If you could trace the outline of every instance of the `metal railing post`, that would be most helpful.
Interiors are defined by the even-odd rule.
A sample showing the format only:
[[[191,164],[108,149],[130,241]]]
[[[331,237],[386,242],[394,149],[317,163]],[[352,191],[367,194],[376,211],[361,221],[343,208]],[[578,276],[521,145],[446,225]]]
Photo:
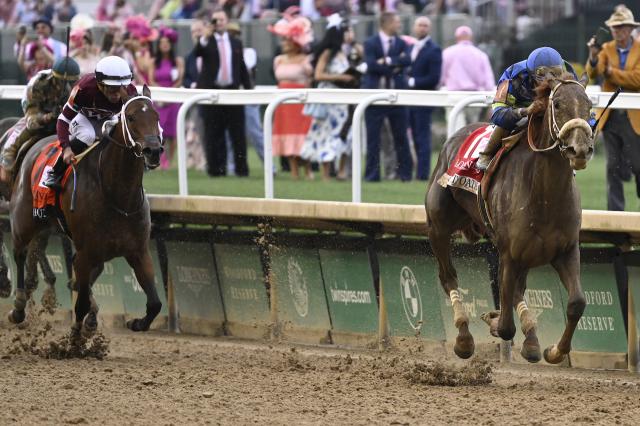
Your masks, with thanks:
[[[188,191],[186,143],[186,115],[191,106],[205,100],[209,100],[213,103],[216,103],[218,99],[218,94],[214,93],[207,93],[194,96],[185,101],[179,108],[177,119],[177,127],[176,131],[177,141],[178,166],[179,188],[179,194],[182,196],[188,196]]]
[[[364,132],[363,127],[363,119],[364,113],[367,107],[376,102],[385,101],[392,103],[397,102],[397,94],[394,92],[386,92],[372,95],[362,100],[355,109],[352,122],[352,129],[353,133],[352,142],[352,202],[357,203],[361,202],[361,192],[362,167],[361,163],[362,157],[362,144]]]
[[[474,103],[483,103],[489,106],[492,101],[491,96],[481,95],[472,95],[456,103],[450,112],[448,117],[447,130],[447,139],[451,137],[455,133],[456,129],[456,124],[458,115],[463,111],[465,107]]]
[[[277,107],[284,102],[293,100],[303,104],[307,96],[306,92],[288,92],[278,96],[268,104],[265,112],[263,121],[264,143],[264,173],[265,199],[274,199],[273,169],[272,139],[273,125],[273,116]]]

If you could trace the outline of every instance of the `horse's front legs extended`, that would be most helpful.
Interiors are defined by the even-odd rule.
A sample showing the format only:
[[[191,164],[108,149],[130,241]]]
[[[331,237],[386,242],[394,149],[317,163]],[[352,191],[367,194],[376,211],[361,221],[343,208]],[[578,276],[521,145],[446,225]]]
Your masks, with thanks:
[[[139,255],[125,257],[127,261],[134,271],[139,284],[147,296],[146,315],[142,318],[131,319],[127,323],[127,327],[133,331],[147,331],[155,318],[160,312],[162,305],[159,299],[156,291],[154,275],[153,264],[148,249],[144,249]]]
[[[581,289],[580,278],[580,254],[577,242],[570,250],[552,261],[552,265],[558,273],[560,278],[568,293],[567,314],[567,323],[564,331],[558,344],[548,347],[544,352],[544,358],[548,363],[555,364],[562,362],[564,358],[571,350],[571,342],[574,332],[586,306],[585,296]]]

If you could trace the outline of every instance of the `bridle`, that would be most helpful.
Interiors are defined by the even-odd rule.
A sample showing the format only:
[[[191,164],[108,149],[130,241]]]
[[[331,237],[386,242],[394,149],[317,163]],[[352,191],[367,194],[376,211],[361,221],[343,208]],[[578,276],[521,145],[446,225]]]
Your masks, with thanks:
[[[552,89],[548,99],[550,106],[550,112],[548,122],[551,139],[555,142],[547,148],[536,148],[532,140],[531,124],[533,121],[529,119],[529,126],[527,139],[531,150],[535,152],[546,152],[558,148],[563,155],[568,147],[562,143],[565,136],[573,129],[578,128],[583,129],[589,138],[593,138],[594,134],[591,126],[588,121],[581,118],[574,118],[569,120],[559,127],[557,123],[555,111],[554,98],[557,89],[564,84],[577,84],[585,91],[584,87],[580,82],[573,80],[560,80],[558,84]]]
[[[118,115],[122,130],[122,133],[124,137],[124,144],[121,144],[116,140],[110,136],[106,135],[109,140],[116,145],[123,148],[132,149],[135,156],[139,158],[143,157],[143,147],[141,143],[133,138],[130,131],[126,113],[127,107],[133,102],[140,99],[149,101],[151,105],[153,101],[148,96],[138,95],[127,100],[123,105]],[[145,135],[145,141],[156,137],[160,139],[160,143],[162,144],[162,140],[160,136],[152,135]]]

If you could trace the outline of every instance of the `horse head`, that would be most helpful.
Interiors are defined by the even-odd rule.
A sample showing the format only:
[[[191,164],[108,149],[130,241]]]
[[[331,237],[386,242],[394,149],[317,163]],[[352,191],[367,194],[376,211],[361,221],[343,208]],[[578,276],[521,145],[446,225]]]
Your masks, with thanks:
[[[126,100],[122,108],[120,120],[122,127],[122,132],[127,146],[133,149],[135,155],[139,157],[144,157],[145,164],[148,169],[153,169],[159,166],[160,156],[164,149],[159,121],[159,116],[153,105],[149,88],[144,84],[142,95],[132,97]]]
[[[592,104],[585,90],[588,79],[585,74],[579,81],[575,80],[571,74],[565,74],[560,77],[550,76],[537,90],[537,94],[547,94],[544,122],[548,123],[548,130],[550,138],[559,148],[564,158],[568,159],[571,169],[580,170],[586,168],[588,162],[592,157],[594,150],[594,135],[589,122]]]

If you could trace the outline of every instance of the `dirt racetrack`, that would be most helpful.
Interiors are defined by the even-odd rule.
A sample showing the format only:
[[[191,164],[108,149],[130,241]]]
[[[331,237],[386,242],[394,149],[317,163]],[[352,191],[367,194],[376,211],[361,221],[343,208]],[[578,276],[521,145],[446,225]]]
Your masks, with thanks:
[[[19,330],[4,323],[0,327],[0,424],[151,424],[155,425],[214,424],[556,424],[584,423],[637,425],[640,420],[640,377],[621,371],[593,371],[542,366],[488,364],[484,362],[459,362],[460,370],[450,364],[441,364],[425,353],[358,351],[198,337],[157,333],[136,334],[126,331],[105,331],[110,352],[102,361],[94,358],[54,360],[32,353],[37,344],[27,342],[36,334],[33,329]],[[67,330],[54,328],[55,338]],[[453,386],[433,385],[445,382]]]

